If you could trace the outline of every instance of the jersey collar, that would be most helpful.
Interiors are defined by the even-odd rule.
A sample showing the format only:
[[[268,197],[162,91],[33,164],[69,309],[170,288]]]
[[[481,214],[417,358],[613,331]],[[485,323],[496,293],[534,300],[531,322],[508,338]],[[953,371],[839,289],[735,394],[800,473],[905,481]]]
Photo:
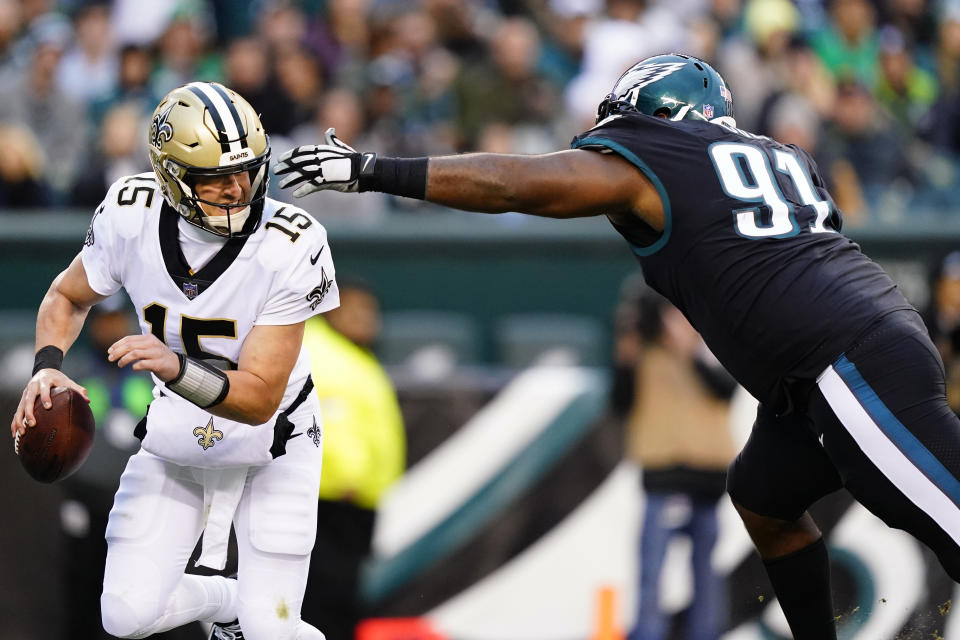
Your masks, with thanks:
[[[246,242],[248,236],[230,238],[210,261],[198,271],[194,272],[190,269],[180,247],[178,222],[180,218],[179,214],[164,201],[159,220],[159,240],[165,267],[170,277],[184,296],[191,300],[200,295],[226,271],[238,256]]]

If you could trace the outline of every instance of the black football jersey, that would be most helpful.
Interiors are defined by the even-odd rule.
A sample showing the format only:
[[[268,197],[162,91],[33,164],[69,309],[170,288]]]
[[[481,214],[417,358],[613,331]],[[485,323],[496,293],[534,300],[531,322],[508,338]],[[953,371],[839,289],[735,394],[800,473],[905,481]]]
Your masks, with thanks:
[[[619,154],[633,164],[655,185],[663,203],[666,227],[658,233],[636,217],[629,225],[614,224],[638,257],[647,283],[674,303],[699,331],[714,354],[751,394],[765,402],[777,401],[782,380],[814,378],[875,321],[894,310],[913,309],[888,275],[861,252],[858,245],[840,233],[842,217],[826,190],[815,163],[804,150],[720,124],[692,121],[669,121],[641,114],[613,115],[573,140],[572,147]]]

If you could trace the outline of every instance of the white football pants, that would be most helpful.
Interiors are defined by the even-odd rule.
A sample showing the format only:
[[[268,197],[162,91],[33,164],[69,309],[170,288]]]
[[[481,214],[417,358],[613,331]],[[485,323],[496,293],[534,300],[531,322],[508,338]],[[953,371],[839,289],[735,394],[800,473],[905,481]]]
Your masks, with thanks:
[[[312,423],[312,402],[294,413],[297,436],[287,442],[287,453],[263,466],[250,468],[234,520],[238,546],[238,580],[183,574],[204,526],[204,497],[200,469],[175,465],[142,450],[131,457],[123,474],[107,526],[108,550],[101,607],[104,630],[122,638],[143,638],[193,621],[228,622],[238,618],[246,640],[323,640],[323,634],[299,618],[316,528],[316,510],[323,444],[304,432]],[[299,416],[309,407],[306,419]]]

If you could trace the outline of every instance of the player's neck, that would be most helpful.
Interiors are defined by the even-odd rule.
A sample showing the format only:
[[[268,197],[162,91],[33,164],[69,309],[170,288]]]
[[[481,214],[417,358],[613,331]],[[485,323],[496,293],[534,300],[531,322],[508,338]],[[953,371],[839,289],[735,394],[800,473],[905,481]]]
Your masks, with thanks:
[[[185,238],[196,242],[200,242],[212,245],[217,245],[222,246],[227,242],[228,238],[219,236],[203,230],[188,222],[181,217],[178,221],[178,227],[180,232],[181,238]]]

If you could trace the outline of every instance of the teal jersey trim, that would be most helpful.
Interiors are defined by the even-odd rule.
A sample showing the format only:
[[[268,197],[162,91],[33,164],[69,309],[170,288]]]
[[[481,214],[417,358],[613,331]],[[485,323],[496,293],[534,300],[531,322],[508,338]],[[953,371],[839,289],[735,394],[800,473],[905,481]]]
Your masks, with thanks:
[[[634,153],[618,143],[605,138],[597,137],[589,137],[575,142],[572,148],[580,148],[599,145],[613,150],[636,166],[653,184],[657,191],[663,204],[664,222],[664,229],[657,241],[646,247],[638,247],[632,243],[628,243],[635,254],[641,257],[646,257],[654,254],[664,247],[669,240],[672,229],[672,216],[670,200],[665,188],[655,172]]]

